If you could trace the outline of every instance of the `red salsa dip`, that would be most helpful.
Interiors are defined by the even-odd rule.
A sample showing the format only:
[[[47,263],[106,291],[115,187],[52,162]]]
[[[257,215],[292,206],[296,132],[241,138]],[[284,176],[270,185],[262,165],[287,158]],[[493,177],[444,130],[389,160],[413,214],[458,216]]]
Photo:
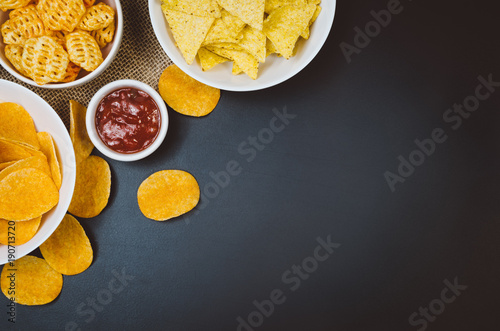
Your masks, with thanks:
[[[161,117],[159,107],[152,97],[144,91],[133,88],[121,88],[110,93],[101,100],[96,111],[96,119],[95,123],[98,134],[103,143],[111,149],[119,153],[130,154],[144,150],[152,144],[158,135],[161,124]]]

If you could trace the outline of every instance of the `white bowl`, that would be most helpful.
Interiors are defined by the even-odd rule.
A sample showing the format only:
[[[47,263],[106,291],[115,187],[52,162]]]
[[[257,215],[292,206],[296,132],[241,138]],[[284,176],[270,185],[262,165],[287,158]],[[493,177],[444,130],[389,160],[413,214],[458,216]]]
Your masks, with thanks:
[[[160,95],[150,86],[142,82],[135,80],[118,80],[103,86],[93,97],[88,105],[86,117],[86,125],[89,137],[97,149],[106,156],[115,160],[128,162],[142,159],[152,154],[162,143],[166,136],[169,124],[169,119],[166,105]],[[143,150],[136,153],[126,154],[117,152],[111,149],[103,143],[98,134],[95,122],[97,108],[101,100],[110,93],[121,88],[135,88],[144,91],[152,97],[158,106],[160,111],[161,121],[160,130],[155,140],[150,146]]]
[[[76,164],[73,146],[67,130],[60,118],[50,105],[37,95],[29,90],[15,83],[3,80],[0,80],[0,100],[7,102],[13,102],[22,105],[32,117],[38,132],[43,131],[50,133],[55,141],[63,176],[62,185],[59,192],[60,197],[57,206],[44,215],[38,231],[30,241],[20,246],[16,246],[14,255],[16,259],[23,257],[41,245],[56,229],[67,212],[69,206],[72,198],[75,185],[76,173]],[[8,246],[0,245],[0,264],[4,264],[8,262]]]
[[[79,86],[89,82],[100,75],[110,64],[118,52],[121,42],[123,34],[123,15],[121,5],[119,0],[97,0],[95,3],[102,2],[112,7],[115,11],[115,22],[116,26],[114,38],[111,43],[108,44],[101,50],[103,55],[104,60],[98,68],[90,73],[82,69],[75,81],[67,83],[51,83],[43,85],[38,85],[31,79],[20,74],[9,61],[6,57],[4,51],[5,44],[3,42],[3,38],[0,37],[0,64],[11,74],[18,79],[33,86],[51,89],[61,89]],[[4,12],[0,11],[0,26],[9,19],[8,12]]]
[[[161,0],[149,0],[149,11],[153,28],[160,45],[173,62],[188,75],[203,83],[223,90],[236,91],[252,91],[267,88],[282,83],[295,75],[308,65],[319,52],[326,40],[333,24],[336,6],[336,0],[325,0],[321,2],[322,11],[315,23],[311,27],[311,34],[309,40],[300,40],[297,54],[288,60],[272,55],[267,58],[265,63],[259,64],[259,75],[256,81],[243,74],[235,76],[231,74],[232,64],[228,62],[218,65],[209,71],[203,72],[198,62],[188,65],[185,61],[180,51],[175,45],[175,41],[161,9]]]

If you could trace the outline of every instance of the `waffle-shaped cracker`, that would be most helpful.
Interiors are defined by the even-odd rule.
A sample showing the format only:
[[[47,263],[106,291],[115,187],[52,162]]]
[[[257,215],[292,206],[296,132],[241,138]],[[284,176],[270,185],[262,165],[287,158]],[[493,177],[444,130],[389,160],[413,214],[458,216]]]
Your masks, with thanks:
[[[22,46],[25,42],[27,38],[23,36],[20,32],[16,30],[12,27],[10,19],[3,23],[0,29],[3,38],[3,42],[6,44],[18,45]]]
[[[29,4],[31,0],[0,0],[0,9],[5,12],[6,11],[10,9],[14,9],[18,8],[23,7]]]
[[[96,5],[89,7],[78,25],[78,28],[89,31],[98,30],[106,27],[110,25],[114,20],[115,11],[109,6],[101,2]]]
[[[91,31],[90,35],[94,37],[101,48],[105,47],[108,43],[112,41],[114,35],[115,29],[115,24],[114,20],[113,20],[110,25],[104,28],[97,30]]]
[[[23,47],[18,45],[6,45],[4,50],[7,58],[16,69],[17,70],[22,74],[26,76],[27,76],[26,72],[22,66],[22,59]]]
[[[81,69],[82,68],[70,61],[67,68],[65,76],[62,81],[62,82],[66,83],[74,81],[77,77]]]
[[[40,0],[36,6],[38,12],[44,24],[47,29],[59,31],[60,30],[73,31],[85,13],[86,9],[82,0]]]
[[[81,31],[76,31],[71,33],[66,36],[66,45],[70,60],[84,69],[88,71],[92,71],[96,69],[103,61],[102,53],[96,40],[88,33]]]
[[[25,44],[24,47],[22,59],[22,66],[27,73],[37,84],[42,85],[51,82],[59,82],[64,79],[69,62],[68,55],[61,45],[52,37],[44,36],[41,37],[28,39]]]
[[[85,6],[87,7],[91,7],[93,4],[94,6],[95,0],[83,0]]]
[[[46,34],[44,26],[42,21],[38,15],[33,4],[29,6],[25,7],[20,10],[10,18],[10,24],[12,28],[22,34],[26,39],[41,36]]]

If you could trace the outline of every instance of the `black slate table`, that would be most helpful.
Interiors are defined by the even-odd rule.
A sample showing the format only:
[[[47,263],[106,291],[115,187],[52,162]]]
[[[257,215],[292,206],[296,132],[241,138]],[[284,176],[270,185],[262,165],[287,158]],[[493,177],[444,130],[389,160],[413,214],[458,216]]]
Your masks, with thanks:
[[[333,30],[319,56],[299,75],[276,87],[252,93],[224,93],[216,110],[204,119],[189,118],[170,111],[171,125],[166,141],[154,155],[140,162],[122,163],[109,160],[113,182],[110,203],[98,218],[80,221],[93,243],[95,258],[91,267],[81,275],[64,278],[63,292],[52,304],[39,307],[17,306],[17,324],[7,322],[7,299],[1,297],[0,329],[37,330],[469,330],[498,330],[500,258],[500,129],[500,87],[494,82],[500,82],[499,7],[496,1],[446,1],[402,0],[386,27],[369,26],[369,42],[359,34],[374,17],[370,14],[397,5],[391,1],[339,0]],[[162,169],[184,169],[195,175],[204,195],[199,207],[181,219],[156,223],[143,217],[136,202],[137,187],[147,176]],[[350,64],[343,53],[350,49]]]

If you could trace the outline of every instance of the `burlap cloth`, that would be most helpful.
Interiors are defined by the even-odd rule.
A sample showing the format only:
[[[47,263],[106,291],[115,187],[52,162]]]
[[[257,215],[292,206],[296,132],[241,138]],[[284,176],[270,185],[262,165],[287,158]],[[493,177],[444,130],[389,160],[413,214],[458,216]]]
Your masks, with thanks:
[[[172,62],[164,52],[157,40],[150,20],[147,0],[121,0],[124,19],[124,30],[120,50],[110,66],[99,76],[87,84],[74,88],[53,90],[35,87],[24,83],[9,74],[4,68],[0,66],[0,79],[12,81],[28,88],[40,96],[52,106],[69,129],[69,100],[73,99],[86,106],[92,97],[101,87],[110,82],[121,79],[133,79],[141,81],[156,89],[160,75]]]

